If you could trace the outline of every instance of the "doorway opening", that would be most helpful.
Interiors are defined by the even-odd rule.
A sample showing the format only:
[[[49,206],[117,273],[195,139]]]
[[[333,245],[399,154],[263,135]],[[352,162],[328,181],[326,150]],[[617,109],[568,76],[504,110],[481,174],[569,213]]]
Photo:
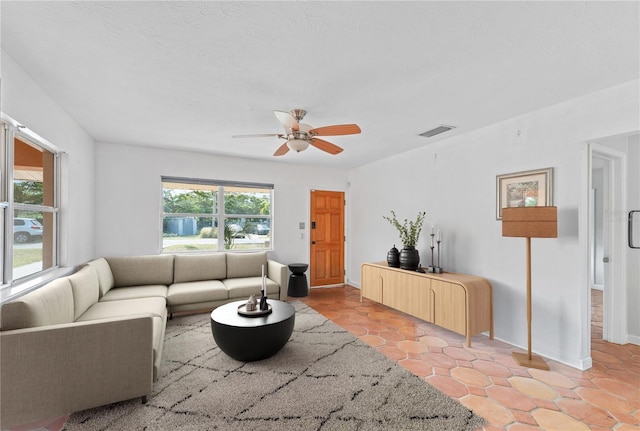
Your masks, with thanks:
[[[625,281],[627,272],[626,233],[626,216],[628,187],[638,187],[628,182],[627,171],[627,160],[628,150],[631,140],[629,135],[601,139],[589,145],[589,186],[588,201],[589,238],[588,269],[589,309],[587,326],[589,333],[589,353],[601,342],[624,344],[628,342],[627,319],[627,286]]]
[[[611,210],[610,206],[611,200],[610,192],[612,169],[610,157],[596,151],[591,152],[591,182],[589,210],[590,214],[590,260],[589,283],[591,304],[590,309],[591,350],[600,341],[606,340],[604,336],[604,291],[606,284],[605,275],[608,271],[609,256],[610,252],[608,246],[609,232],[605,230],[605,214],[609,214]]]

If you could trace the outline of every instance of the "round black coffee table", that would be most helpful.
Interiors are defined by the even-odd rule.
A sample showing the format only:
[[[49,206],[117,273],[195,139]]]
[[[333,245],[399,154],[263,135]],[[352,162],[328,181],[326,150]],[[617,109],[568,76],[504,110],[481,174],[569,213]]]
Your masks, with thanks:
[[[238,307],[246,303],[246,300],[228,303],[213,310],[211,314],[211,327],[214,340],[221,350],[234,359],[245,362],[265,359],[277,353],[287,342],[292,334],[295,321],[295,310],[293,306],[283,301],[269,299],[268,304],[272,305],[272,313],[263,316],[247,317],[238,314]]]

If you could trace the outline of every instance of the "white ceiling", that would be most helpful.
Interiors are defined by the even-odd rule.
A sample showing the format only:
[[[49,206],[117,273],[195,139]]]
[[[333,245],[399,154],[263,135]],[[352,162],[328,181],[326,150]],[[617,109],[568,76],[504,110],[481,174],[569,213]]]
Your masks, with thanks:
[[[17,2],[1,1],[1,47],[98,142],[134,144],[194,150],[235,156],[348,168],[380,159],[639,77],[639,2],[607,2],[262,2],[190,1],[138,2]],[[282,142],[276,138],[232,139],[233,134],[282,133],[282,128],[271,111],[301,108],[309,111],[304,121],[314,126],[348,123],[359,123],[363,134],[326,138],[346,150],[333,157],[314,148],[276,158],[271,156]],[[456,130],[428,140],[417,135],[439,124],[456,125]]]

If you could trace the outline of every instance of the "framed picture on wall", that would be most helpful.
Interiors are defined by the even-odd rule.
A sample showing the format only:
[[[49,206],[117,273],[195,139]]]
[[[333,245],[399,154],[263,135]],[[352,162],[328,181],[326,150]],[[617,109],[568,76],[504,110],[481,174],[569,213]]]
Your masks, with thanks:
[[[552,196],[553,184],[553,168],[545,168],[543,169],[533,170],[500,175],[496,176],[496,220],[502,220],[502,208],[512,207],[553,206]]]

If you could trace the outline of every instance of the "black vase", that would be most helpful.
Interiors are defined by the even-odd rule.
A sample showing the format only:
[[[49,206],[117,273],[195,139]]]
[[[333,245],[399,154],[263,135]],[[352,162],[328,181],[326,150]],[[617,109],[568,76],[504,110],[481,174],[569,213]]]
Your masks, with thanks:
[[[392,249],[390,249],[387,255],[387,258],[388,266],[397,268],[400,267],[399,253],[398,249],[394,245]]]
[[[403,246],[399,256],[400,268],[402,269],[414,271],[418,268],[420,260],[418,250],[413,246]]]
[[[263,289],[262,294],[259,303],[259,308],[261,311],[265,311],[268,310],[267,298],[264,290]]]

